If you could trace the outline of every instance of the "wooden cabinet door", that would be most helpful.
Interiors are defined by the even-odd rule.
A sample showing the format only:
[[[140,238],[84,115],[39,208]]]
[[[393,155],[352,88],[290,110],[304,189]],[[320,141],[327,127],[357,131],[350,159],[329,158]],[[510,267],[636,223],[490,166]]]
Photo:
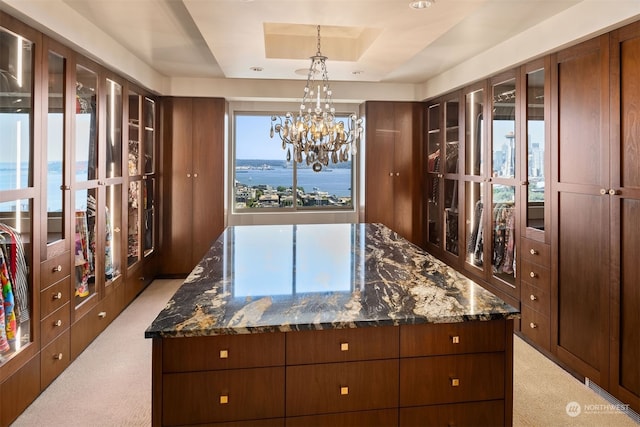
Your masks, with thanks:
[[[365,182],[365,221],[372,223],[381,223],[395,230],[394,175],[395,171],[394,160],[394,147],[397,130],[395,126],[394,104],[387,102],[367,102],[366,107],[366,162],[365,171],[366,175]]]
[[[213,241],[222,233],[224,226],[223,210],[224,190],[224,121],[225,105],[223,99],[201,98],[194,98],[193,102],[192,115],[192,141],[193,145],[192,160],[192,249],[191,268],[196,265],[209,249]]]
[[[165,155],[163,167],[167,189],[164,192],[165,214],[163,222],[163,264],[161,268],[164,274],[173,274],[189,272],[192,268],[192,247],[191,242],[192,218],[191,211],[193,202],[192,189],[192,117],[193,111],[191,99],[186,98],[171,98],[166,103],[163,116],[165,134],[163,143]]]
[[[419,104],[408,102],[395,103],[394,110],[395,134],[393,159],[394,163],[393,192],[394,224],[393,229],[407,239],[422,246],[422,233],[416,229],[421,222],[418,208],[421,204],[422,194],[421,178],[418,167],[421,157],[419,152],[420,144],[415,140],[421,136],[420,130],[422,119]]]
[[[611,147],[612,169],[610,190],[611,208],[611,260],[615,260],[611,266],[611,371],[610,387],[613,394],[622,401],[630,404],[635,411],[640,412],[640,331],[640,265],[637,260],[640,249],[640,229],[637,222],[640,216],[640,139],[638,131],[640,112],[640,83],[637,77],[640,73],[640,23],[636,23],[613,33],[611,42],[612,70],[620,70],[612,74],[611,95],[612,114],[619,122],[620,126],[612,127],[612,141],[621,141]]]
[[[603,36],[558,53],[552,72],[553,88],[556,92],[553,117],[556,117],[552,155],[553,205],[553,234],[552,259],[557,260],[552,269],[554,284],[553,290],[552,349],[561,361],[568,364],[580,375],[587,377],[604,387],[608,384],[609,282],[609,198],[608,194],[609,166],[609,79],[608,37]]]

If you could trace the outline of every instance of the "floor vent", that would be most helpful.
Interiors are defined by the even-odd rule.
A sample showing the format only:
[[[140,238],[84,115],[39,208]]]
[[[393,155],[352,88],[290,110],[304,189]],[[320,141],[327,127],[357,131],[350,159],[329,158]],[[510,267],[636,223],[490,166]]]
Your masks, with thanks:
[[[602,410],[610,410],[614,411],[616,410],[627,415],[634,421],[640,425],[640,415],[630,408],[629,405],[625,404],[610,394],[588,378],[585,378],[585,385],[607,401],[612,405],[608,408],[595,408]]]

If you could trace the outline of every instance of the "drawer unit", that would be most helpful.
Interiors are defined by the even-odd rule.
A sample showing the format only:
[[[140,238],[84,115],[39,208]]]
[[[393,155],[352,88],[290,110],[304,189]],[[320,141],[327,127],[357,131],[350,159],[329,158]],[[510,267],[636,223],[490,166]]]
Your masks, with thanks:
[[[370,327],[357,329],[333,329],[329,330],[292,332],[287,334],[286,343],[286,359],[288,365],[308,364],[363,360],[398,358],[398,343],[399,337],[398,328],[390,327]],[[312,347],[315,351],[309,351]]]
[[[286,427],[324,427],[328,426],[335,427],[353,427],[374,426],[379,427],[398,426],[398,409],[387,409],[385,410],[364,411],[308,416],[292,417],[286,419]]]
[[[550,295],[549,288],[545,289],[537,287],[524,281],[521,284],[521,302],[523,306],[527,306],[534,310],[535,310],[548,317],[550,313]]]
[[[40,318],[43,319],[53,312],[59,309],[64,305],[70,301],[70,288],[71,284],[69,275],[61,280],[46,288],[40,292]]]
[[[404,325],[400,327],[400,357],[409,357],[482,352],[505,351],[505,334],[506,320],[495,320],[493,321],[483,321],[441,324]]]
[[[445,426],[467,427],[492,427],[504,425],[504,402],[501,400],[456,404],[424,406],[420,407],[404,408],[400,409],[399,424],[402,427]]]
[[[164,425],[177,425],[280,418],[284,417],[284,367],[271,367],[269,368],[260,368],[164,374],[163,379],[163,401],[172,403],[163,405],[162,417]],[[260,423],[254,420],[254,425]]]
[[[398,397],[398,359],[385,360],[290,366],[286,367],[286,416],[292,416],[389,408],[397,407]]]
[[[66,331],[41,350],[41,384],[42,388],[48,386],[63,370],[67,368],[70,362],[70,343],[69,330],[67,329]]]
[[[462,402],[505,399],[505,354],[502,352],[459,355],[412,358],[400,359],[400,407]]]
[[[69,328],[70,324],[70,318],[69,303],[66,304],[45,318],[41,322],[41,346],[43,347],[47,345],[56,337]]]
[[[522,259],[527,260],[534,263],[548,268],[550,265],[550,245],[540,242],[533,240],[522,238],[521,242],[521,247]]]
[[[52,284],[58,282],[62,279],[69,276],[71,269],[70,252],[66,252],[51,259],[44,261],[40,264],[41,284],[41,290],[48,287]]]
[[[531,306],[527,304],[523,304],[521,308],[521,333],[541,347],[547,350],[550,350],[550,321],[548,316],[531,308]]]
[[[285,333],[266,333],[263,334],[221,335],[213,337],[168,338],[163,340],[163,372],[183,372],[257,367],[280,366],[285,365]]]
[[[548,291],[550,288],[550,272],[549,268],[533,263],[528,260],[523,260],[522,263],[521,273],[522,275],[522,282],[525,282],[537,287]]]

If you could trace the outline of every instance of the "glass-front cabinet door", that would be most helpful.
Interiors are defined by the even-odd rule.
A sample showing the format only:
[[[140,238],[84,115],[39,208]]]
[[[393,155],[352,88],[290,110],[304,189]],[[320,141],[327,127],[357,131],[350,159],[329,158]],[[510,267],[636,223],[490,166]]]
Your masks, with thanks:
[[[442,234],[441,231],[441,218],[440,185],[442,173],[441,170],[441,141],[442,137],[441,128],[441,103],[438,101],[431,104],[427,107],[427,127],[426,144],[427,148],[426,159],[426,206],[427,220],[426,229],[428,246],[434,247],[437,252],[441,247]]]
[[[455,93],[444,101],[444,119],[445,129],[444,136],[443,187],[444,229],[445,253],[455,257],[459,256],[459,214],[458,210],[459,200],[458,201],[460,171],[459,162],[459,149],[461,136],[459,122],[459,116],[460,102],[458,93]]]
[[[549,207],[547,202],[547,190],[546,179],[548,167],[546,160],[549,154],[546,149],[546,144],[548,132],[545,118],[548,113],[547,98],[545,94],[545,82],[548,77],[542,60],[529,66],[524,73],[526,88],[526,100],[525,104],[526,124],[525,132],[526,136],[526,154],[524,158],[523,171],[526,171],[526,179],[524,183],[527,191],[523,191],[523,225],[526,237],[544,242],[549,242],[545,236],[550,234],[546,222],[548,218]]]
[[[470,88],[465,94],[465,131],[464,174],[465,214],[465,267],[484,277],[485,254],[484,243],[487,238],[486,227],[486,201],[484,193],[487,179],[484,171],[486,142],[484,126],[485,120],[485,90],[483,86]]]
[[[156,135],[156,102],[148,97],[144,97],[143,111],[145,119],[144,128],[144,166],[143,189],[142,218],[143,250],[144,256],[149,256],[153,251],[155,247],[155,227],[156,209],[155,202],[156,180],[155,149],[156,145],[155,141]]]
[[[33,341],[33,323],[36,316],[31,305],[34,289],[31,273],[33,266],[33,246],[34,190],[33,139],[32,130],[34,126],[33,73],[34,56],[36,51],[35,43],[4,28],[0,28],[0,112],[0,225],[0,368]]]
[[[491,104],[491,184],[490,188],[491,206],[491,232],[486,235],[491,238],[491,272],[494,283],[505,286],[506,291],[514,294],[517,262],[516,238],[517,222],[516,190],[518,186],[515,179],[518,173],[516,159],[518,158],[516,121],[517,111],[517,90],[515,73],[509,73],[504,76],[493,80]]]
[[[129,180],[127,194],[127,266],[131,267],[137,263],[140,259],[141,235],[140,229],[141,215],[141,185],[144,168],[143,162],[144,158],[142,141],[143,129],[143,123],[141,123],[142,99],[141,95],[133,91],[129,91],[128,98],[128,170]]]

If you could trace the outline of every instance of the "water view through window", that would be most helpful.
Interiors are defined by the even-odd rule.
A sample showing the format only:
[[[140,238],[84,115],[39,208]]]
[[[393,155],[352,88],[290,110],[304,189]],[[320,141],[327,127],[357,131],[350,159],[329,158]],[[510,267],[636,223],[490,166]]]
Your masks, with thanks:
[[[235,142],[234,197],[236,210],[265,209],[352,209],[352,161],[335,164],[331,163],[320,172],[315,172],[304,163],[286,162],[286,151],[282,147],[282,142],[279,137],[269,138],[269,131],[271,120],[271,114],[235,113]],[[347,121],[348,116],[338,116],[339,120]]]

